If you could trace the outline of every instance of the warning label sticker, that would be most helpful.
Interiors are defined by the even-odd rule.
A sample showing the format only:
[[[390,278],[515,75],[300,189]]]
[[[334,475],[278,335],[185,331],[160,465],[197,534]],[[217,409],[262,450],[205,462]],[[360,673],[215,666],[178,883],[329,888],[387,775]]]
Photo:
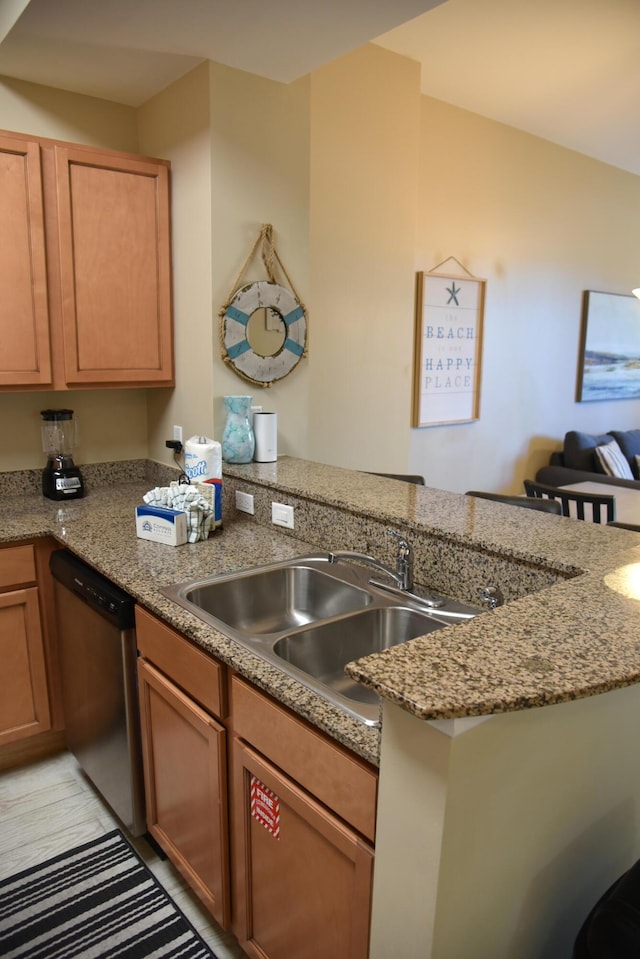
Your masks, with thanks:
[[[276,839],[280,839],[280,801],[276,794],[263,784],[256,776],[252,775],[251,780],[251,815],[269,831]]]

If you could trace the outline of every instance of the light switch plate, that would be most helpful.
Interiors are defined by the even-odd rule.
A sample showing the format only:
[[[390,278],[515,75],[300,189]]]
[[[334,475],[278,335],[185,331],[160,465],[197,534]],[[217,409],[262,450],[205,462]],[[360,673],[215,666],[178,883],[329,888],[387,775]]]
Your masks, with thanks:
[[[250,514],[254,514],[254,498],[252,494],[236,490],[235,495],[235,501],[236,509]]]
[[[272,523],[286,528],[293,529],[294,527],[294,510],[293,506],[272,502]]]

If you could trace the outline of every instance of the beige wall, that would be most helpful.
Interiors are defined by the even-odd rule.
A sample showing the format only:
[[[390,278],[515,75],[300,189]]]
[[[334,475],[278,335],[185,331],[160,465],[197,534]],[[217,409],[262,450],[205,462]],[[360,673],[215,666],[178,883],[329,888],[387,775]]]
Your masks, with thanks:
[[[6,77],[0,77],[0,114],[3,129],[96,146],[135,152],[139,150],[136,113],[133,108],[92,97],[80,95]]]
[[[413,331],[413,262],[419,133],[419,66],[414,62],[369,45],[313,73],[311,80],[311,220],[312,332],[310,360],[311,396],[309,423],[311,451],[313,460],[362,469],[407,472],[409,439],[408,416],[411,388],[411,354]]]
[[[172,425],[183,426],[183,440],[196,433],[210,435],[213,428],[211,358],[213,347],[211,316],[211,247],[212,243],[209,66],[204,63],[147,103],[139,111],[139,131],[141,147],[145,152],[171,160],[173,300],[176,389],[148,390],[149,422],[149,457],[161,462],[172,462],[170,452],[164,442],[173,436]]]
[[[308,370],[303,360],[289,377],[267,390],[243,381],[223,363],[219,343],[219,309],[226,300],[264,222],[273,224],[277,251],[304,302],[308,286],[308,80],[287,86],[213,63],[203,64],[149,102],[139,112],[141,148],[172,162],[174,302],[177,389],[149,391],[150,457],[169,462],[164,440],[171,437],[173,424],[182,425],[185,440],[195,433],[221,438],[225,417],[222,397],[227,393],[253,395],[255,403],[279,412],[279,451],[306,455]],[[252,260],[242,279],[246,282],[266,276],[259,255]]]
[[[0,83],[0,103],[6,128],[166,157],[172,161],[174,289],[177,387],[173,390],[125,391],[75,391],[47,397],[47,405],[71,405],[77,410],[83,436],[94,444],[78,449],[78,462],[126,458],[132,453],[171,462],[165,442],[173,424],[220,438],[224,422],[222,398],[225,393],[251,393],[255,402],[279,413],[279,451],[356,468],[423,473],[431,485],[461,491],[470,487],[520,491],[523,476],[533,474],[569,428],[601,431],[638,426],[639,401],[579,404],[574,401],[583,289],[625,292],[637,284],[640,178],[520,132],[420,95],[417,64],[370,44],[287,86],[206,62],[138,110],[6,79]],[[430,269],[450,255],[487,281],[481,415],[477,423],[417,429],[410,428],[415,272]],[[226,367],[219,354],[218,313],[261,226],[272,222],[279,252],[309,312],[309,354],[287,378],[268,390],[251,386]],[[0,460],[3,469],[33,468],[41,464],[38,411],[45,396],[0,393],[0,427],[19,436]],[[114,401],[127,412],[116,430],[110,427]],[[252,280],[264,275],[259,259],[244,276]]]
[[[569,957],[579,927],[598,898],[640,855],[637,825],[640,812],[640,769],[627,758],[634,753],[640,688],[635,686],[576,701],[489,717],[484,721],[462,719],[429,725],[388,702],[384,704],[381,771],[373,901],[371,959],[400,955],[405,959],[458,959],[533,959]]]
[[[421,125],[420,182],[417,198],[416,269],[428,271],[453,254],[475,275],[487,279],[480,421],[469,424],[411,430],[409,463],[412,471],[424,473],[430,485],[461,491],[471,488],[522,491],[522,480],[548,461],[549,452],[571,428],[594,433],[639,426],[640,401],[576,403],[575,398],[583,289],[629,293],[640,275],[640,178],[527,134],[423,96]]]
[[[309,87],[308,77],[290,85],[264,80],[250,74],[211,63],[212,223],[212,327],[214,331],[213,366],[215,437],[220,440],[225,420],[223,398],[225,394],[253,395],[253,403],[278,414],[279,452],[307,456],[309,452],[307,432],[309,419],[309,362],[304,358],[287,377],[267,389],[252,384],[239,377],[221,359],[219,343],[219,311],[227,299],[263,224],[272,224],[277,251],[303,303],[309,306]],[[259,254],[241,277],[243,282],[267,278]],[[286,279],[278,274],[278,280],[288,286]]]

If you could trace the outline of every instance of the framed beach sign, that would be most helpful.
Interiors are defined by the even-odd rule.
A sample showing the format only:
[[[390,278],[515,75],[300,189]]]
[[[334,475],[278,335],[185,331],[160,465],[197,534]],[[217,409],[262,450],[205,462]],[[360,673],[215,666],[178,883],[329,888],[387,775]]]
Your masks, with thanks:
[[[640,398],[640,300],[632,295],[584,291],[583,303],[581,343],[578,369],[577,402]]]
[[[438,272],[439,268],[417,275],[412,422],[412,427],[419,427],[475,421],[479,418],[483,322],[485,281],[474,277],[451,256],[441,267],[453,259],[462,272]]]

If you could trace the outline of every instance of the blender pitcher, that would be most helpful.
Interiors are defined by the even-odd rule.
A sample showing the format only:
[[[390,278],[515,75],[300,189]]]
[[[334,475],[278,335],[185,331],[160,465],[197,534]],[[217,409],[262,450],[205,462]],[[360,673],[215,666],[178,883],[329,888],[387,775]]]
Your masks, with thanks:
[[[76,424],[73,418],[73,410],[65,409],[51,409],[41,411],[43,422],[41,427],[43,450],[48,458],[42,476],[42,494],[49,499],[58,500],[82,497],[85,493],[81,470],[75,466],[72,456],[72,450],[77,443]]]

